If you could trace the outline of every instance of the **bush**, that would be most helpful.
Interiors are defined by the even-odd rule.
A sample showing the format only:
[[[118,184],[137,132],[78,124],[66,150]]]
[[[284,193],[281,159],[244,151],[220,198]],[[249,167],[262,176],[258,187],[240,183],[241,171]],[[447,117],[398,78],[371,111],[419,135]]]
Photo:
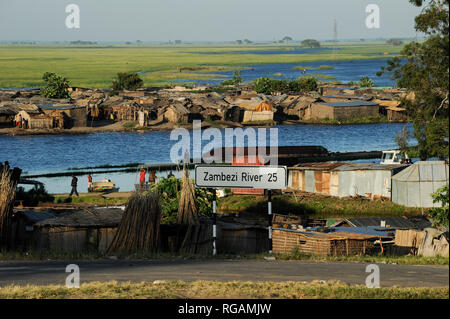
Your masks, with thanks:
[[[41,95],[48,98],[71,98],[68,90],[70,82],[65,78],[55,73],[45,72],[42,78],[47,84],[41,89]]]
[[[54,197],[48,194],[46,190],[45,189],[44,185],[40,184],[39,185],[35,185],[34,188],[26,192],[23,187],[18,187],[16,191],[16,200],[19,200],[23,201],[23,205],[26,206],[35,206],[40,202],[52,202],[54,201]]]
[[[182,180],[174,177],[162,178],[157,184],[153,185],[152,190],[157,189],[160,196],[161,206],[161,224],[172,224],[176,222],[178,211],[180,194],[181,192]],[[195,191],[196,201],[200,217],[201,216],[210,216],[212,212],[212,204],[213,194],[206,189],[196,188]]]
[[[433,219],[433,226],[442,226],[448,228],[449,224],[449,185],[447,184],[439,189],[431,195],[433,199],[433,203],[441,203],[441,207],[437,208],[433,208],[428,211],[428,215]]]
[[[374,85],[373,81],[368,77],[366,76],[362,78],[361,77],[359,85],[362,87],[370,87],[374,86]]]
[[[312,77],[303,77],[293,81],[280,80],[272,79],[266,77],[262,77],[255,80],[255,90],[257,93],[261,93],[269,95],[273,92],[289,93],[292,92],[308,92],[317,90],[318,85],[316,78]]]
[[[130,73],[123,73],[119,72],[117,75],[117,79],[113,80],[112,84],[112,88],[114,91],[131,90],[135,90],[143,86],[143,81],[136,72]]]

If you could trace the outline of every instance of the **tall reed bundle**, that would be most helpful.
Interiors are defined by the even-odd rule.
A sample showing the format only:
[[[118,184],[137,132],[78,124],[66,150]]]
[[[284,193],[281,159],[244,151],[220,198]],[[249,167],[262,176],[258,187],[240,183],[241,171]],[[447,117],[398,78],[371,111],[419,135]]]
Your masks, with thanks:
[[[7,248],[12,216],[13,210],[13,204],[15,196],[15,189],[17,184],[12,177],[12,175],[8,169],[5,168],[0,170],[0,248]]]
[[[136,193],[131,197],[127,203],[125,211],[115,236],[107,252],[113,252],[113,251],[130,253],[141,252],[141,253],[156,252],[159,246],[159,235],[161,216],[161,208],[159,202],[159,197],[157,191],[146,193]]]
[[[190,225],[195,224],[199,224],[199,214],[197,204],[196,205],[195,187],[192,181],[189,176],[189,172],[184,164],[183,168],[182,187],[180,196],[178,212],[177,217],[177,224],[185,224]]]

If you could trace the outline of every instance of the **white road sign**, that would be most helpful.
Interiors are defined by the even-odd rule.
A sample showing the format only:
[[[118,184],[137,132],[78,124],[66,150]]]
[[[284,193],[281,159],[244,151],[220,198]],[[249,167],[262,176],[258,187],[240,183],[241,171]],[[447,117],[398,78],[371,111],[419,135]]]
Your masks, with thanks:
[[[287,188],[287,168],[283,166],[233,166],[197,165],[195,168],[195,183],[197,187],[214,188],[246,188],[269,189],[273,190],[278,189],[283,189]]]

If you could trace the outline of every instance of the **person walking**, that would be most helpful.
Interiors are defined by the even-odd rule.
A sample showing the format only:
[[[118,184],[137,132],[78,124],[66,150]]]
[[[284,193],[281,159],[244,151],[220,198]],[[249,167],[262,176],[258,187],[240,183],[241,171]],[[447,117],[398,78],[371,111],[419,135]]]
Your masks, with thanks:
[[[72,188],[71,192],[69,196],[71,197],[73,194],[74,192],[79,198],[79,195],[77,191],[77,184],[78,180],[76,176],[74,175],[72,175],[72,179],[71,184]]]

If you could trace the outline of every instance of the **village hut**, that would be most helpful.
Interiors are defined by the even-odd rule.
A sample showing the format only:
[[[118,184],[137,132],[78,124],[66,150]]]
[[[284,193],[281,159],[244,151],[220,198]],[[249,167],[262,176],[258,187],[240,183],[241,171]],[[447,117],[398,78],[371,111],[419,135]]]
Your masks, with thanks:
[[[20,127],[27,129],[49,129],[53,128],[53,118],[43,113],[37,113],[29,111],[22,110],[16,114],[15,119],[16,123],[22,123]]]
[[[340,256],[341,255],[362,255],[383,252],[383,248],[382,244],[378,247],[376,243],[381,243],[381,236],[367,235],[354,233],[340,232],[336,232],[326,233],[310,231],[296,230],[273,227],[273,253],[291,253],[294,251],[307,254]],[[391,237],[385,237],[386,240],[391,240]]]
[[[346,102],[338,102],[332,103],[318,102],[311,104],[305,112],[305,120],[316,119],[320,119],[341,120],[356,117],[375,117],[379,116],[379,104],[374,102],[364,101],[350,101]]]
[[[264,101],[260,103],[253,109],[255,110],[246,110],[244,114],[243,122],[256,122],[273,121],[274,115],[274,110],[273,106],[270,102],[266,101]]]
[[[61,105],[56,104],[52,105],[45,105],[39,106],[42,112],[53,119],[53,127],[60,128],[85,127],[87,126],[87,108],[84,106],[75,105],[71,104]]]
[[[17,250],[25,250],[74,252],[93,251],[102,252],[106,251],[112,241],[123,214],[123,210],[119,208],[82,208],[84,209],[61,210],[31,211],[19,211],[15,213],[12,226],[12,236]]]

